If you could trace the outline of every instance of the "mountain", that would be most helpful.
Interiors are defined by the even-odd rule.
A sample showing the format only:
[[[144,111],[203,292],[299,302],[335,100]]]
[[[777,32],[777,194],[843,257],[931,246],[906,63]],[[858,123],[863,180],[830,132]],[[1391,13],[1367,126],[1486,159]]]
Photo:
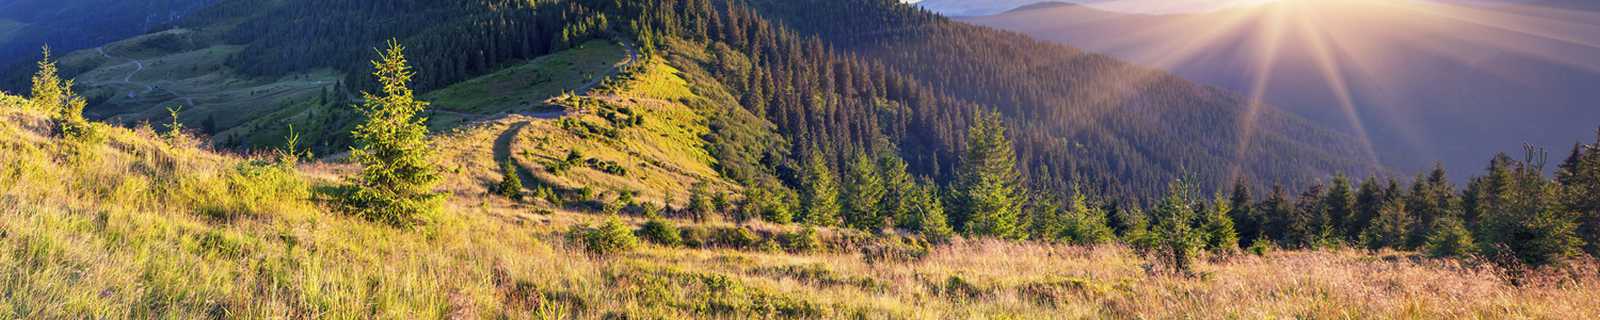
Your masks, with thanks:
[[[163,28],[181,19],[190,13],[208,5],[217,0],[148,0],[134,1],[112,0],[8,0],[0,2],[0,68],[34,60],[38,57],[40,47],[46,44],[63,53],[96,46]]]
[[[955,22],[894,1],[720,1],[648,16],[638,13],[661,7],[588,1],[540,3],[463,1],[440,4],[426,1],[336,2],[301,0],[269,2],[224,0],[191,14],[172,29],[74,53],[63,60],[64,69],[74,71],[93,102],[88,112],[100,119],[127,124],[168,121],[168,108],[179,106],[179,120],[212,136],[218,147],[254,150],[279,145],[291,124],[319,153],[336,154],[348,146],[348,127],[359,117],[347,106],[374,84],[365,75],[372,48],[391,38],[414,49],[411,58],[421,71],[416,84],[426,97],[440,98],[434,129],[442,131],[505,113],[540,113],[552,109],[545,101],[564,91],[582,91],[618,60],[589,61],[567,72],[496,78],[552,83],[537,90],[447,91],[478,78],[538,62],[539,57],[579,46],[590,39],[633,38],[645,49],[667,47],[661,38],[685,38],[705,45],[726,63],[698,66],[728,87],[747,111],[770,122],[786,143],[718,152],[723,170],[746,182],[765,176],[798,185],[798,159],[815,149],[841,167],[854,151],[903,155],[915,173],[946,183],[953,180],[968,122],[982,112],[999,112],[1016,140],[1023,176],[1043,192],[1063,192],[1075,183],[1110,198],[1141,198],[1163,192],[1170,180],[1189,175],[1211,189],[1245,176],[1260,184],[1305,185],[1339,172],[1361,175],[1379,171],[1363,154],[1356,139],[1268,106],[1254,109],[1235,94],[1076,49]],[[686,21],[653,21],[663,15],[695,17]]]
[[[1162,69],[1191,80],[1247,94],[1262,85],[1264,100],[1338,130],[1366,136],[1382,163],[1407,171],[1421,170],[1439,159],[1452,168],[1480,168],[1482,154],[1518,151],[1524,142],[1561,150],[1588,136],[1600,122],[1600,109],[1592,106],[1600,97],[1600,50],[1585,40],[1600,35],[1594,12],[1524,4],[1495,4],[1457,5],[1429,2],[1336,1],[1289,1],[1280,3],[1197,14],[1126,14],[1073,5],[1051,6],[962,20],[970,23],[1026,33],[1040,39],[1064,43]]]

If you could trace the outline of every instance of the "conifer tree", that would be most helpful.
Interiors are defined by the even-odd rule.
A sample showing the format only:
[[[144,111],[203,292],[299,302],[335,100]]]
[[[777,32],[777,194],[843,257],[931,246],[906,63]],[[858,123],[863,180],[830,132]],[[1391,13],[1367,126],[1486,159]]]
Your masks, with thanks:
[[[355,214],[370,220],[398,226],[409,226],[425,222],[438,212],[445,196],[433,190],[440,178],[436,165],[432,161],[434,152],[426,138],[425,118],[417,117],[429,104],[415,99],[409,84],[415,74],[404,57],[404,49],[397,41],[390,41],[389,46],[373,64],[375,70],[373,74],[382,86],[381,94],[364,93],[366,102],[358,108],[366,118],[366,122],[358,125],[352,133],[357,146],[352,148],[350,158],[362,167],[360,176],[346,202]]]
[[[1092,207],[1088,204],[1087,197],[1078,187],[1074,187],[1073,196],[1067,208],[1060,216],[1062,226],[1057,237],[1067,243],[1082,245],[1093,245],[1111,242],[1115,239],[1114,233],[1107,223],[1107,216],[1104,211],[1097,207]]]
[[[1469,255],[1476,249],[1472,235],[1466,228],[1464,224],[1458,217],[1448,216],[1438,220],[1428,236],[1424,248],[1427,253],[1434,257],[1455,257]]]
[[[59,78],[58,69],[55,62],[51,60],[51,51],[45,46],[42,50],[43,57],[37,63],[38,70],[31,79],[31,91],[30,104],[26,107],[31,110],[45,113],[59,125],[62,136],[75,141],[82,141],[90,139],[93,135],[92,125],[83,117],[83,112],[87,104],[87,100],[76,95],[73,91],[74,81],[70,80],[63,81]]]
[[[959,209],[956,224],[968,234],[1018,240],[1026,238],[1026,229],[1021,219],[1022,189],[1016,169],[1016,157],[1011,142],[1005,137],[1005,129],[998,114],[987,113],[978,116],[967,135],[966,153],[962,160],[954,196]]]
[[[874,161],[861,151],[857,151],[853,155],[848,169],[846,182],[844,186],[846,203],[846,222],[850,227],[862,230],[877,231],[884,227],[885,220],[880,213],[882,203],[886,192],[883,180],[878,174],[878,168]]]
[[[1411,216],[1407,211],[1404,202],[1398,201],[1391,201],[1382,206],[1378,214],[1366,229],[1361,233],[1360,240],[1363,246],[1374,251],[1385,248],[1395,248],[1403,245],[1406,237],[1410,230]]]
[[[806,224],[817,226],[835,226],[839,224],[839,187],[834,172],[828,165],[822,154],[813,148],[806,158],[804,195],[806,215],[803,220]]]
[[[936,192],[937,188],[930,182],[924,182],[915,186],[913,190],[908,195],[909,210],[908,229],[922,234],[929,240],[935,242],[942,242],[954,236],[954,230],[950,227],[944,206],[940,197]]]
[[[1261,228],[1257,218],[1252,212],[1253,203],[1251,197],[1251,190],[1242,177],[1235,182],[1228,207],[1231,209],[1227,213],[1235,225],[1237,234],[1240,240],[1239,244],[1254,243],[1261,235]]]
[[[1232,201],[1218,192],[1213,201],[1213,205],[1207,208],[1207,212],[1202,217],[1202,230],[1206,237],[1205,249],[1213,253],[1230,254],[1238,251],[1240,240],[1233,219],[1229,217],[1232,210]]]
[[[879,158],[878,164],[879,170],[882,174],[886,192],[879,212],[883,219],[891,220],[896,227],[905,228],[906,221],[910,220],[909,216],[913,195],[918,187],[914,177],[908,171],[908,164],[898,156],[889,152],[884,152]]]
[[[1157,204],[1151,215],[1155,223],[1149,235],[1151,239],[1144,242],[1154,246],[1146,250],[1154,255],[1157,265],[1164,266],[1175,272],[1187,274],[1191,272],[1193,261],[1204,244],[1204,234],[1193,227],[1198,220],[1191,197],[1189,187],[1181,181],[1171,183],[1169,194]]]
[[[1352,243],[1359,243],[1361,233],[1372,223],[1382,206],[1382,191],[1375,178],[1369,178],[1362,182],[1356,194],[1356,202],[1353,216],[1346,221],[1345,239]]]
[[[518,174],[514,163],[508,159],[502,166],[502,181],[497,185],[495,190],[497,194],[508,198],[515,201],[520,201],[522,198],[522,192],[524,187]]]
[[[1544,152],[1528,147],[1526,162],[1518,162],[1501,153],[1492,161],[1489,175],[1485,177],[1486,195],[1479,202],[1481,216],[1475,232],[1479,252],[1504,265],[1517,265],[1542,266],[1562,263],[1582,254],[1584,242],[1578,232],[1577,214],[1567,210],[1560,202],[1560,188],[1547,180],[1543,175]]]
[[[1267,199],[1257,205],[1255,212],[1260,222],[1262,238],[1268,239],[1275,243],[1290,243],[1290,233],[1291,215],[1294,210],[1288,198],[1287,191],[1281,186],[1274,186]]]
[[[1325,199],[1324,205],[1327,211],[1328,228],[1332,233],[1331,241],[1346,241],[1346,231],[1356,216],[1357,193],[1352,189],[1350,179],[1341,173],[1334,177]]]

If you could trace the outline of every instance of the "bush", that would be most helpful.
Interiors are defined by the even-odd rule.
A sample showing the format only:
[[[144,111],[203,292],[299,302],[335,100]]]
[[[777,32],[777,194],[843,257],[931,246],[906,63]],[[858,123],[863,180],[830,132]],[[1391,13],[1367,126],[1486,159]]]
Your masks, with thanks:
[[[1257,256],[1267,256],[1275,246],[1271,241],[1263,238],[1257,238],[1246,250]]]
[[[680,229],[680,238],[685,246],[696,248],[703,248],[711,245],[712,243],[710,232],[703,228],[691,227],[688,227]]]
[[[864,260],[871,262],[877,261],[900,262],[906,262],[919,260],[927,256],[931,251],[929,243],[919,238],[893,236],[879,237],[860,248]]]
[[[809,226],[797,232],[783,234],[779,238],[781,244],[784,250],[793,253],[810,253],[823,251],[825,247],[816,228]]]
[[[613,255],[631,250],[638,246],[639,241],[622,221],[616,217],[611,217],[603,224],[596,228],[586,228],[578,232],[586,251],[594,255],[605,256]]]
[[[636,233],[638,237],[648,242],[664,246],[678,246],[682,241],[679,229],[670,222],[662,219],[652,219],[642,225]]]
[[[737,249],[750,249],[763,240],[763,238],[747,228],[725,228],[717,230],[715,234],[715,239],[716,245],[723,247]]]

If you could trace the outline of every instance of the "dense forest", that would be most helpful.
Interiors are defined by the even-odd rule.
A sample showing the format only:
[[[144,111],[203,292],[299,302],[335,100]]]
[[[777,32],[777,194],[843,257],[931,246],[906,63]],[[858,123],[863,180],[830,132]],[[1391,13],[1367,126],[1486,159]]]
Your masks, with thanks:
[[[110,0],[73,1],[25,0],[0,0],[0,67],[0,71],[16,71],[15,75],[24,76],[28,74],[27,70],[38,57],[39,47],[47,43],[60,52],[65,52],[98,46],[105,43],[169,27],[190,13],[216,1],[214,0],[154,0],[132,1]],[[16,30],[11,30],[10,37],[6,36],[6,22],[19,24]],[[27,89],[19,86],[15,89]]]

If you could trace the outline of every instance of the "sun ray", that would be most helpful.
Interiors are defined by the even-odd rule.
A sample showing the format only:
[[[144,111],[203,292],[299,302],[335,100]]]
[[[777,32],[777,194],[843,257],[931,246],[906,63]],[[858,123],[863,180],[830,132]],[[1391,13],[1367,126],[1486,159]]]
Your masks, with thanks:
[[[1365,125],[1361,119],[1345,77],[1339,66],[1339,62],[1330,50],[1328,43],[1328,36],[1311,19],[1299,19],[1299,37],[1310,42],[1312,57],[1329,88],[1336,96],[1339,105],[1357,137],[1363,149],[1364,155],[1372,164],[1380,163],[1369,133]]]
[[[1266,104],[1265,97],[1271,81],[1272,69],[1276,65],[1287,17],[1282,7],[1267,8],[1265,20],[1263,39],[1257,39],[1256,43],[1261,43],[1254,49],[1261,50],[1255,57],[1259,62],[1254,69],[1255,74],[1253,78],[1246,110],[1239,123],[1239,141],[1236,145],[1237,149],[1228,180],[1232,181],[1241,177],[1247,160],[1248,153],[1252,145],[1256,129],[1256,122]]]

